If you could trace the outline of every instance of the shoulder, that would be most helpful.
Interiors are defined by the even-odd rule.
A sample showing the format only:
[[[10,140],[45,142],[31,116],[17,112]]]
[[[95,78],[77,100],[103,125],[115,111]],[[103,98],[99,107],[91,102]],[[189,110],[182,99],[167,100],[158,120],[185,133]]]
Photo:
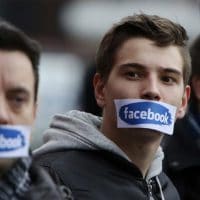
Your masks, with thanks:
[[[175,200],[179,200],[180,198],[178,192],[176,188],[172,182],[167,175],[163,172],[158,176],[161,186],[161,187],[165,197],[168,197],[165,199]]]
[[[36,159],[37,164],[47,169],[55,181],[58,177],[59,181],[72,188],[77,185],[84,187],[85,185],[89,185],[98,183],[102,181],[102,177],[108,177],[114,174],[119,174],[122,176],[128,177],[128,174],[135,177],[140,176],[140,173],[136,167],[132,164],[123,158],[112,153],[105,151],[100,151],[94,150],[96,151],[78,150],[69,150],[67,151],[50,153],[42,155]],[[99,177],[95,180],[94,177]]]
[[[30,176],[31,180],[31,187],[27,195],[27,199],[32,200],[40,200],[44,199],[53,200],[55,199],[60,200],[64,199],[64,197],[61,190],[60,189],[53,181],[49,175],[45,170],[38,166],[34,164],[33,163],[29,171]]]
[[[35,162],[41,166],[46,167],[52,169],[56,169],[60,171],[68,169],[69,171],[73,171],[83,169],[91,169],[90,173],[94,168],[94,171],[101,170],[105,168],[117,168],[115,169],[124,171],[124,168],[128,168],[127,169],[131,167],[131,170],[135,169],[132,164],[122,157],[110,152],[102,150],[67,150],[65,151],[60,151],[43,154],[34,158]]]
[[[103,151],[75,150],[68,150],[66,151],[60,151],[43,154],[34,158],[35,162],[39,165],[47,169],[51,172],[52,170],[57,173],[61,178],[62,175],[62,179],[64,178],[63,174],[66,174],[66,170],[74,174],[76,170],[83,173],[83,172],[87,173],[89,168],[90,169],[90,173],[94,170],[95,172],[98,168],[99,170],[105,167],[105,165],[109,165],[110,161],[106,157],[110,154]],[[98,164],[101,163],[101,165]]]

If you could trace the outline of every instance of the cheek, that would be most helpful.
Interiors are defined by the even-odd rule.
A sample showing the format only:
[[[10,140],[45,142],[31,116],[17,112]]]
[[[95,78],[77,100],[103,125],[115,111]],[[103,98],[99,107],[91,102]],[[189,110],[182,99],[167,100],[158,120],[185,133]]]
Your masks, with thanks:
[[[124,83],[117,82],[111,86],[108,86],[107,90],[107,94],[110,98],[115,99],[119,99],[138,98],[139,94],[138,93],[139,89],[136,89],[136,87],[133,88],[133,85],[127,85]]]
[[[20,116],[15,116],[18,117],[20,119],[21,123],[25,125],[29,125],[32,126],[35,120],[35,110],[34,106],[30,105],[31,106],[25,108],[25,110],[24,108],[20,114]]]
[[[171,104],[177,107],[178,108],[182,106],[183,99],[183,95],[181,94],[177,95],[179,94],[175,95],[173,95],[172,94],[173,98],[171,101]],[[175,99],[174,96],[175,96],[177,97]]]

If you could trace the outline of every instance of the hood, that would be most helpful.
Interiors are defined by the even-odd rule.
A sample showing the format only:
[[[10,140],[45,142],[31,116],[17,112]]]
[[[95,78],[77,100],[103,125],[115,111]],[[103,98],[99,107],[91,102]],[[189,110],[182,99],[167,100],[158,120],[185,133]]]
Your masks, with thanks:
[[[37,156],[41,154],[58,151],[59,150],[73,149],[94,150],[105,150],[116,154],[123,157],[130,162],[130,160],[124,152],[113,142],[105,136],[100,132],[100,127],[102,120],[102,118],[93,115],[89,113],[74,110],[62,115],[55,115],[50,125],[50,128],[45,131],[43,139],[44,144],[39,148],[34,151],[34,155]],[[160,146],[157,151],[154,159],[146,177],[147,180],[157,175],[159,175],[162,170],[162,162],[164,155]]]

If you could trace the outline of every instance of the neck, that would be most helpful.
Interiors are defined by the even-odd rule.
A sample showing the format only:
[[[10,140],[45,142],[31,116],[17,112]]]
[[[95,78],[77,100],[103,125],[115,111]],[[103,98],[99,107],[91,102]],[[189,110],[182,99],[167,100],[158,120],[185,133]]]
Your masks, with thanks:
[[[144,178],[154,158],[156,152],[159,146],[163,136],[159,133],[152,130],[146,129],[113,129],[113,126],[110,130],[102,124],[101,130],[104,134],[105,135],[119,146],[122,151],[126,153],[126,154],[129,158],[140,170],[143,176]]]

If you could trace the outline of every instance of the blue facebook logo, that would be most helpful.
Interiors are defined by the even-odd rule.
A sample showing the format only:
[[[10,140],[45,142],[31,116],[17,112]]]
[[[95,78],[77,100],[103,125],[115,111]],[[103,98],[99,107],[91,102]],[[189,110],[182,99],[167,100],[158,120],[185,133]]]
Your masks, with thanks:
[[[19,130],[18,130],[7,128],[0,127],[0,152],[12,151],[23,147],[25,146],[25,139],[24,137]]]
[[[172,124],[172,116],[168,109],[166,107],[156,103],[150,102],[135,102],[137,103],[132,103],[122,106],[119,111],[119,115],[120,119],[128,124],[132,125],[141,124],[153,124],[164,125],[168,125]]]

